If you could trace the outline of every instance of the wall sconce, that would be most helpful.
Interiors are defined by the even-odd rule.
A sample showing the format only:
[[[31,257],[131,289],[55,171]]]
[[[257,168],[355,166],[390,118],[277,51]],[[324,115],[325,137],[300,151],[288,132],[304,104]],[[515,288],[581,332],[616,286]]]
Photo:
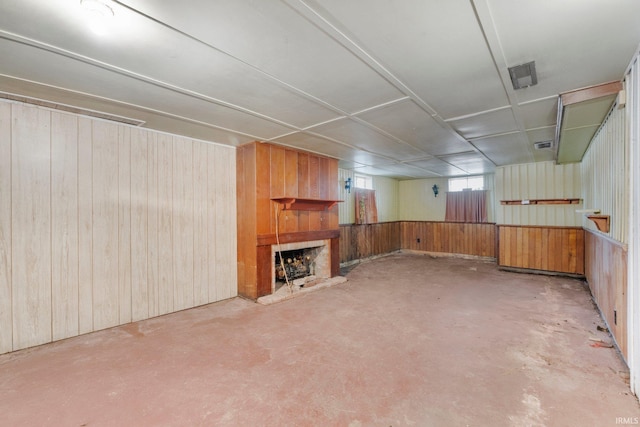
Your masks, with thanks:
[[[352,181],[350,177],[345,180],[345,185],[344,187],[347,192],[350,193],[351,187],[351,183]]]
[[[436,183],[432,186],[433,194],[434,192],[434,197],[438,197],[437,196],[439,192],[439,188]]]

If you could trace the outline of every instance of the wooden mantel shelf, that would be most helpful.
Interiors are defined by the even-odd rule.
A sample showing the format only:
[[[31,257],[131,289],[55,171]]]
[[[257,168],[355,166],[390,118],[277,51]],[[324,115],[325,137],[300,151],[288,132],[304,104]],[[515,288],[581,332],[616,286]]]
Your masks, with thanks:
[[[272,201],[279,203],[283,205],[283,210],[291,210],[314,211],[322,211],[331,208],[337,203],[342,202],[342,200],[309,199],[305,198],[281,197],[283,198],[271,198]]]
[[[512,200],[501,200],[501,205],[545,205],[568,204],[579,204],[582,199],[576,198],[568,198],[564,199],[546,199]]]
[[[594,222],[598,230],[604,232],[604,233],[608,233],[610,229],[610,216],[608,215],[587,215],[588,219]]]

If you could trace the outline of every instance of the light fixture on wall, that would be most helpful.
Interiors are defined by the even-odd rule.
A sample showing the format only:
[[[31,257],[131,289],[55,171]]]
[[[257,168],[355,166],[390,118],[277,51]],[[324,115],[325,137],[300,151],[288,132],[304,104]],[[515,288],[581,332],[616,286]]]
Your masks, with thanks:
[[[439,192],[439,188],[436,183],[432,186],[433,194],[434,192],[434,197],[438,197],[437,196]]]
[[[350,177],[345,180],[345,185],[344,187],[347,192],[350,193],[352,180],[351,179]]]

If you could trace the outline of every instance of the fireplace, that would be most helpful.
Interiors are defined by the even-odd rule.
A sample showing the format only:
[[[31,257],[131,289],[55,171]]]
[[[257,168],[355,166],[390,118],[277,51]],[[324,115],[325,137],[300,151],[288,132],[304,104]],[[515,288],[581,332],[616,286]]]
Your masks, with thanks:
[[[285,276],[292,282],[299,279],[325,279],[331,277],[330,240],[316,240],[314,241],[297,242],[271,246],[271,259],[273,260],[271,272],[272,282],[272,293],[279,289],[286,281]]]

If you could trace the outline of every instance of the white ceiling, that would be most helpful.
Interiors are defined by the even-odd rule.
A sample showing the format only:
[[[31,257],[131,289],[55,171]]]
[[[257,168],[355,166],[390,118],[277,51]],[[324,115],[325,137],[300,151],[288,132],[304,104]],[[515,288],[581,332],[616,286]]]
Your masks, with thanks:
[[[554,139],[558,93],[621,79],[640,42],[640,0],[204,0],[125,0],[109,3],[115,14],[105,35],[94,35],[79,0],[1,0],[0,9],[0,92],[36,98],[142,121],[146,127],[232,145],[258,140],[270,141],[339,158],[341,168],[404,179],[492,172],[496,166],[554,159],[555,150],[534,151],[533,142]],[[539,84],[526,89],[512,90],[507,67],[535,60]]]

